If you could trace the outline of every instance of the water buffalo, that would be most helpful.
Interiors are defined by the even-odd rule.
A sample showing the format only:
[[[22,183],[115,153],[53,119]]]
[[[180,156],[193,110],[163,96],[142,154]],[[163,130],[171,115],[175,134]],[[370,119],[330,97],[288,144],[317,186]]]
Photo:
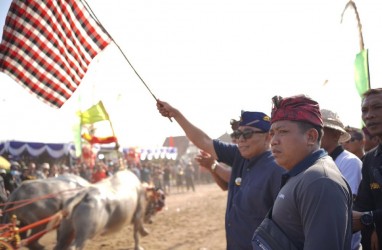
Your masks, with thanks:
[[[133,223],[135,250],[142,249],[139,245],[139,233],[145,237],[148,233],[143,224],[144,223],[150,222],[152,216],[164,206],[164,192],[160,190],[156,190],[140,182],[136,175],[127,170],[115,172],[114,175],[87,187],[82,191],[67,201],[62,211],[63,217],[59,229],[59,235],[55,249],[57,250],[72,249],[83,249],[87,240],[92,238],[97,235],[103,235],[118,231],[127,223]]]
[[[85,186],[89,185],[89,182],[79,176],[71,174],[65,174],[57,177],[53,177],[45,179],[39,179],[26,181],[22,182],[20,186],[11,193],[4,207],[4,216],[3,223],[9,222],[11,215],[16,215],[21,227],[32,224],[55,214],[61,210],[66,200],[79,192],[79,190]],[[32,229],[20,235],[23,240],[24,238],[35,235],[45,229],[46,223],[32,228]],[[29,241],[26,247],[30,249],[44,249],[44,247],[38,242],[39,238]]]

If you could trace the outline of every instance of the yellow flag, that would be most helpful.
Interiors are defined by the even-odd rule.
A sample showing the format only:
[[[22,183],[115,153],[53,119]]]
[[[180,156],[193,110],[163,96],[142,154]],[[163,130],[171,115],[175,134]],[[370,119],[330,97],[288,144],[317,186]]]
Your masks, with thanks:
[[[81,123],[84,124],[90,124],[101,121],[108,120],[109,120],[109,116],[101,100],[99,102],[91,107],[87,110],[83,112],[80,112]]]

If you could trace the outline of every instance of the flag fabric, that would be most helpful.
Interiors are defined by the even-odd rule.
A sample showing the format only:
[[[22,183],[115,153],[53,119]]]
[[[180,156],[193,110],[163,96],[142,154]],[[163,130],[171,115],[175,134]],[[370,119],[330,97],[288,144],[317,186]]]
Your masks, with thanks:
[[[117,138],[114,136],[102,137],[98,137],[93,135],[87,134],[89,133],[84,133],[83,135],[82,133],[82,138],[89,142],[91,144],[102,144],[115,143],[117,142]]]
[[[109,120],[109,116],[104,106],[102,101],[99,101],[99,102],[91,107],[85,111],[80,113],[81,124],[92,124],[100,121]]]
[[[368,62],[368,50],[364,49],[356,55],[355,64],[354,62],[355,72],[355,80],[356,88],[358,92],[358,94],[362,97],[363,93],[365,93],[370,87],[369,67]]]
[[[7,15],[4,27],[2,40],[0,46],[0,71],[7,74],[36,97],[54,107],[60,107],[69,99],[81,82],[93,58],[111,42],[111,38],[107,33],[94,19],[80,0],[33,0],[28,1],[22,0],[13,0]]]
[[[117,138],[115,135],[113,127],[108,114],[104,106],[102,101],[99,101],[98,103],[92,106],[84,112],[79,112],[79,114],[81,125],[81,138],[87,140],[91,144],[105,144],[109,143],[118,142]]]

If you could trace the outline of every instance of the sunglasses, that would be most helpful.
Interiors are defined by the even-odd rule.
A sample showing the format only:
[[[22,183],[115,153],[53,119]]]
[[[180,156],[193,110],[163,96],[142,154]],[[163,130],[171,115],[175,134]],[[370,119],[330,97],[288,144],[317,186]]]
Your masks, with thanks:
[[[244,139],[250,139],[253,135],[254,134],[261,134],[268,133],[263,131],[247,130],[242,131],[240,130],[235,130],[231,135],[232,138],[239,139],[242,135]]]

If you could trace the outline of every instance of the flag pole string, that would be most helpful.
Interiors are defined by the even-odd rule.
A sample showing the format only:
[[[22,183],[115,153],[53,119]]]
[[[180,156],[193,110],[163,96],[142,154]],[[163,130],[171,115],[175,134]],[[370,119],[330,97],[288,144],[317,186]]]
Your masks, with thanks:
[[[85,5],[94,19],[98,24],[110,38],[117,47],[119,51],[120,51],[124,58],[141,81],[152,96],[156,101],[158,100],[157,98],[148,86],[143,79],[136,70],[121,48],[114,39],[111,35],[105,28],[101,23],[89,5],[86,0],[82,0],[85,4]],[[168,117],[171,122],[173,122],[172,121],[171,117]]]

